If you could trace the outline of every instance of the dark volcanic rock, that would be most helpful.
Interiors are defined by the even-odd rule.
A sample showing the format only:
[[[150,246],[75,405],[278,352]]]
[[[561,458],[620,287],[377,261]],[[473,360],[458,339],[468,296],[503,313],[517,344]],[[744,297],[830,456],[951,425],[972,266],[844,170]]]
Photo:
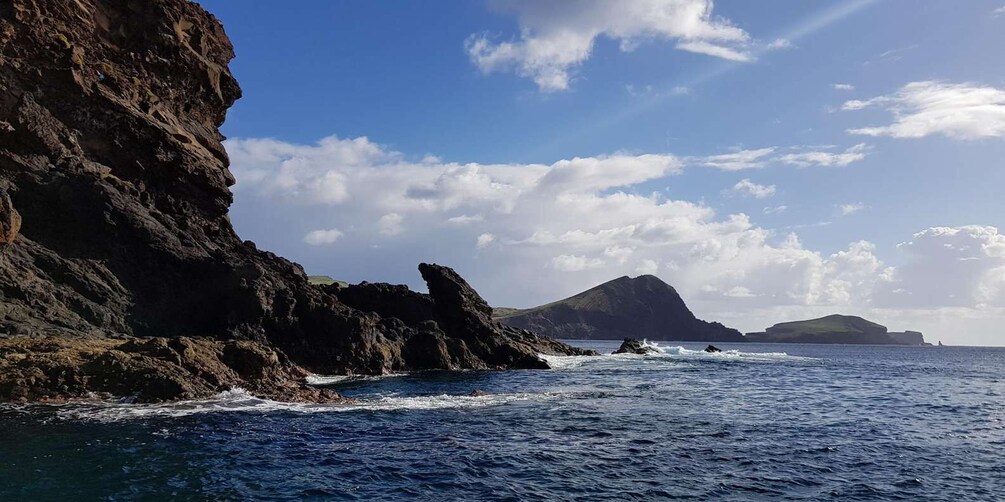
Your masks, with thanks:
[[[709,353],[720,353],[723,351],[717,347],[713,345],[708,345],[704,350],[704,352]]]
[[[716,322],[706,322],[696,318],[673,287],[654,276],[644,275],[636,278],[621,277],[566,299],[535,308],[507,312],[497,319],[505,324],[526,329],[558,339],[600,339],[613,340],[637,337],[657,340],[729,342],[746,341],[740,332]]]
[[[257,395],[288,401],[337,402],[342,400],[336,392],[307,386],[303,381],[307,373],[273,349],[254,342],[242,341],[220,341],[182,337],[176,338],[77,339],[63,337],[14,337],[0,337],[0,401],[56,401],[107,396],[127,396],[141,402],[205,398],[234,387],[241,387]]]
[[[466,281],[450,268],[433,264],[420,264],[419,270],[429,289],[429,295],[411,291],[406,286],[368,283],[327,289],[341,302],[356,309],[379,315],[383,321],[394,325],[393,331],[405,342],[399,347],[392,345],[392,370],[415,369],[496,368],[548,368],[538,354],[563,355],[588,355],[596,352],[574,348],[547,338],[537,336],[527,331],[503,326],[491,320],[491,308]]]
[[[641,355],[658,352],[658,350],[650,345],[636,339],[625,339],[618,349],[612,354],[637,354]]]
[[[363,293],[353,300],[362,310],[349,307],[321,288],[310,284],[301,267],[238,238],[227,216],[234,180],[218,129],[241,90],[226,66],[235,53],[219,22],[196,4],[183,0],[6,0],[0,10],[0,336],[21,334],[91,340],[110,336],[171,337],[193,336],[219,340],[247,340],[278,349],[303,368],[322,373],[378,373],[430,367],[534,367],[543,365],[531,352],[541,347],[557,353],[573,349],[523,333],[473,321],[487,316],[483,307],[469,302],[471,295],[443,292],[435,305],[435,324],[416,322],[428,316],[429,301],[400,290],[390,295]],[[436,282],[438,288],[450,288],[449,280]],[[366,303],[389,295],[386,303]]]

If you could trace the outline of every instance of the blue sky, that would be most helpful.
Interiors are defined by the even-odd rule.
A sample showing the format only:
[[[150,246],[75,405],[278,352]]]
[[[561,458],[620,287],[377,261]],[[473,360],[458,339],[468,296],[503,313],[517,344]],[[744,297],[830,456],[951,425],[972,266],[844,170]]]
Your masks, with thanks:
[[[453,265],[495,305],[527,306],[557,299],[616,276],[652,272],[678,287],[697,314],[751,331],[786,319],[838,311],[865,315],[896,329],[920,328],[947,342],[1005,344],[995,327],[1005,318],[1005,236],[998,234],[1005,208],[1000,192],[1005,178],[1005,13],[1003,0],[951,2],[933,0],[749,1],[662,0],[533,2],[528,0],[413,2],[300,1],[283,4],[213,0],[200,3],[222,20],[238,55],[230,66],[245,91],[223,127],[238,183],[232,218],[240,235],[305,265],[308,270],[353,281],[378,280],[422,286],[414,267],[422,259]]]

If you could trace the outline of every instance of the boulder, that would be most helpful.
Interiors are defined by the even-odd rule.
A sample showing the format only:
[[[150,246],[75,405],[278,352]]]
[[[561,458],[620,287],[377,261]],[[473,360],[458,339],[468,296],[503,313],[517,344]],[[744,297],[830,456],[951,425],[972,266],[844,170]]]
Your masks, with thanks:
[[[612,354],[637,354],[642,355],[659,352],[659,350],[643,341],[640,341],[636,339],[625,339],[618,349]]]

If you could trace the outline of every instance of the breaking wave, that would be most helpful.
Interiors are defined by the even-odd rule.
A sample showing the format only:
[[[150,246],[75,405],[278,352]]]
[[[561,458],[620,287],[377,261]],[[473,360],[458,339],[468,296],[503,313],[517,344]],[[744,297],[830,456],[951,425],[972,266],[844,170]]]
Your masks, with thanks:
[[[670,346],[664,347],[653,341],[643,340],[641,345],[654,351],[644,355],[634,354],[604,354],[600,356],[565,356],[540,354],[541,358],[547,362],[553,370],[563,370],[580,367],[584,365],[622,363],[633,361],[655,362],[662,361],[728,361],[761,362],[795,361],[812,360],[811,358],[790,355],[784,352],[745,352],[737,350],[725,350],[721,352],[709,353],[702,350],[689,349],[681,346]]]
[[[481,408],[516,402],[548,399],[555,398],[557,394],[514,393],[510,394],[492,394],[481,396],[455,395],[408,396],[385,396],[358,400],[344,404],[287,403],[255,397],[242,388],[235,388],[208,399],[155,404],[133,404],[113,402],[93,403],[79,403],[59,405],[56,415],[62,419],[107,422],[154,418],[174,418],[207,413],[234,412],[261,413],[288,412],[309,414],[366,411],[394,411]]]

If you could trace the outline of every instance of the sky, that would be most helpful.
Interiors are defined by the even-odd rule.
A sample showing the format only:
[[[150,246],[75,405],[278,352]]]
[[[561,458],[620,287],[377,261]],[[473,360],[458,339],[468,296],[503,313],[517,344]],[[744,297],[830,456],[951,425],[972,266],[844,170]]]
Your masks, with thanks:
[[[345,280],[402,283],[424,291],[416,266],[425,260],[455,267],[493,306],[526,307],[554,301],[623,275],[654,274],[676,287],[696,316],[751,332],[779,322],[837,313],[863,316],[897,330],[913,329],[948,344],[1005,345],[1005,210],[1005,0],[843,0],[808,2],[797,0],[445,0],[436,2],[311,0],[284,3],[205,0],[199,3],[221,19],[236,48],[231,68],[244,91],[222,127],[236,180],[231,218],[240,236],[303,265],[308,272]]]

